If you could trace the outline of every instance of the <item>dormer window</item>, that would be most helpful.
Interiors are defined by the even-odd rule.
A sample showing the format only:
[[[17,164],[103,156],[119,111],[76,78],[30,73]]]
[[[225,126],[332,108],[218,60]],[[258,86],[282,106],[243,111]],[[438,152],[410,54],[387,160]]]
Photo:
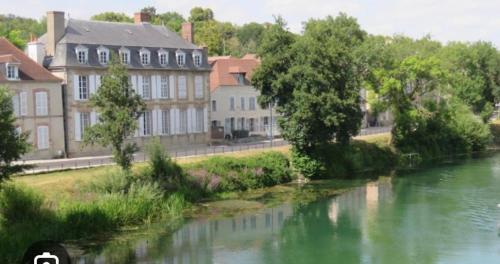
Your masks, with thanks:
[[[176,59],[178,66],[182,66],[181,67],[185,65],[185,53],[182,51],[178,50],[176,53]]]
[[[85,47],[81,45],[80,45],[75,48],[77,59],[80,64],[87,64],[88,60],[88,48]]]
[[[193,53],[193,60],[194,64],[196,67],[200,67],[202,63],[202,54],[199,50],[195,50]]]
[[[18,69],[18,65],[16,64],[6,64],[6,68],[7,78],[9,80],[18,80],[19,78]]]
[[[162,49],[161,48],[158,52],[158,56],[160,65],[165,66],[168,64],[168,52]]]
[[[104,65],[108,64],[109,60],[109,50],[106,48],[101,46],[97,49],[98,59],[100,64]]]
[[[150,63],[150,51],[144,48],[143,47],[140,51],[140,60],[142,65],[149,65]]]
[[[119,51],[120,61],[121,59],[122,64],[129,64],[130,62],[130,51],[127,49],[122,47]]]

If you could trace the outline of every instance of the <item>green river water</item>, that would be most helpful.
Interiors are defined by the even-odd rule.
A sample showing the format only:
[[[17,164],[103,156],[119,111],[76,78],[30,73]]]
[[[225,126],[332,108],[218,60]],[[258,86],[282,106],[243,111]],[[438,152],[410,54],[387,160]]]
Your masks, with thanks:
[[[486,158],[467,161],[457,165],[442,166],[403,176],[388,178],[360,186],[335,197],[324,198],[307,204],[285,203],[272,207],[228,217],[214,217],[192,220],[173,231],[162,231],[161,227],[154,228],[132,239],[116,240],[95,248],[82,257],[76,259],[75,263],[296,263],[493,263],[500,263],[500,238],[499,234],[500,206],[500,155]]]

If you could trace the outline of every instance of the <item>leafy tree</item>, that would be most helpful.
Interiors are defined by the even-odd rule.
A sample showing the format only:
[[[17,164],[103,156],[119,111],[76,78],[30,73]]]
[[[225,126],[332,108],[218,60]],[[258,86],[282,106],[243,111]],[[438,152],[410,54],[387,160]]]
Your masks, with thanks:
[[[445,67],[451,73],[450,80],[455,94],[466,103],[471,106],[474,112],[482,117],[484,121],[489,119],[494,109],[494,104],[500,101],[500,55],[498,51],[492,44],[487,42],[465,43],[458,43],[454,42],[444,47],[441,53],[441,58]]]
[[[133,159],[133,153],[138,150],[137,144],[126,139],[130,138],[137,128],[137,120],[145,109],[145,105],[141,97],[134,92],[129,81],[126,67],[120,63],[117,56],[112,53],[112,59],[107,74],[103,76],[101,85],[95,94],[91,97],[90,102],[91,106],[97,108],[99,115],[99,123],[87,129],[84,134],[84,144],[88,145],[99,144],[105,147],[110,146],[112,147],[115,162],[124,170],[129,170]]]
[[[217,21],[211,20],[212,21],[201,22],[195,23],[194,27],[195,33],[195,43],[199,45],[206,45],[208,48],[208,55],[218,55],[223,53],[223,40],[224,40],[221,29]]]
[[[212,10],[209,8],[195,7],[190,10],[190,14],[189,21],[192,22],[196,22],[209,21],[214,19],[214,14]]]
[[[5,37],[19,48],[23,50],[26,46],[26,44],[30,39],[31,35],[38,37],[42,35],[46,30],[45,17],[38,21],[34,19],[20,17],[13,15],[0,15],[0,36]]]
[[[0,183],[8,178],[11,174],[22,171],[25,167],[20,165],[13,165],[12,162],[18,159],[29,150],[29,146],[27,142],[28,133],[18,133],[14,124],[15,118],[13,111],[11,94],[7,88],[0,86]]]
[[[305,25],[304,35],[295,41],[293,36],[283,28],[284,23],[280,20],[265,33],[259,54],[263,63],[253,76],[253,83],[261,92],[260,103],[265,104],[275,102],[277,106],[276,110],[283,115],[280,122],[283,137],[292,143],[295,153],[316,161],[318,165],[312,170],[308,168],[308,172],[322,173],[321,168],[328,161],[323,160],[319,150],[324,146],[335,140],[340,144],[345,145],[349,143],[351,136],[356,135],[359,130],[362,116],[359,93],[362,80],[359,72],[360,64],[355,56],[357,47],[361,45],[366,35],[360,28],[355,19],[344,14],[334,17],[328,17],[322,20],[309,20]]]
[[[99,21],[118,22],[123,22],[132,23],[133,21],[133,19],[125,14],[124,13],[110,12],[106,12],[98,14],[92,16],[91,19],[92,20]]]
[[[148,6],[143,8],[142,7],[141,12],[147,13],[152,17],[156,16],[156,8],[152,6]]]
[[[252,23],[245,24],[241,27],[238,30],[236,34],[240,42],[245,46],[249,44],[249,43],[253,41],[257,46],[260,44],[263,34],[265,30],[265,26],[261,24],[254,22],[250,22]]]
[[[184,17],[180,14],[176,12],[165,12],[167,13],[158,14],[152,18],[152,22],[153,24],[162,25],[162,24],[166,26],[170,29],[175,32],[180,32],[182,24],[182,23],[186,21]]]

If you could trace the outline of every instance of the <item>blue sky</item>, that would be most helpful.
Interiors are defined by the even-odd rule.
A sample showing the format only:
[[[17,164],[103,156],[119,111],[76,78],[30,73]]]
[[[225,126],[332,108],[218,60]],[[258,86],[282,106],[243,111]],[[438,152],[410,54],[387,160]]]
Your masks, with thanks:
[[[419,37],[429,34],[434,38],[444,42],[456,40],[465,41],[485,40],[493,42],[496,46],[500,48],[500,1],[494,0],[347,0],[253,0],[249,1],[235,0],[178,0],[174,1],[158,0],[137,1],[125,0],[47,0],[43,1],[35,0],[0,0],[1,13],[12,13],[18,15],[39,18],[48,10],[58,10],[68,12],[72,18],[87,19],[94,14],[106,11],[112,11],[123,12],[131,15],[136,11],[145,6],[155,6],[159,12],[176,11],[188,17],[190,8],[194,6],[210,7],[214,11],[216,19],[241,24],[251,21],[264,22],[269,22],[273,20],[273,15],[282,15],[288,22],[289,28],[295,32],[300,32],[302,28],[302,22],[312,17],[317,18],[344,12],[356,17],[363,28],[370,33],[390,35],[397,34],[403,34],[413,37]]]

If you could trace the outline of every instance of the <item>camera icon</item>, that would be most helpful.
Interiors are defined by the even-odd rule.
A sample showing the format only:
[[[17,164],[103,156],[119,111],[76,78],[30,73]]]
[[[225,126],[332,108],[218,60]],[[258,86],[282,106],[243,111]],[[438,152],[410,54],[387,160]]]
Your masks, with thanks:
[[[48,252],[44,252],[44,253],[35,257],[34,260],[33,264],[59,264],[59,259],[57,256],[53,255]]]

